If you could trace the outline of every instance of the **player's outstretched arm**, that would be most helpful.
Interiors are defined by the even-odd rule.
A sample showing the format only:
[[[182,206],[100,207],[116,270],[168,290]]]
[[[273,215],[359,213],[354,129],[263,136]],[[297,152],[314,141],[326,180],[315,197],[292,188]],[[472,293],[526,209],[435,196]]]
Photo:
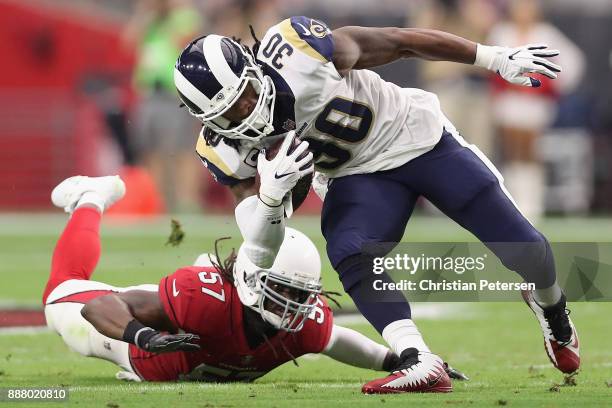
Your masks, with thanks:
[[[401,58],[416,57],[429,60],[454,62],[477,65],[497,73],[509,82],[520,85],[537,87],[541,82],[524,75],[530,73],[537,73],[555,79],[562,68],[547,59],[559,55],[559,51],[550,49],[544,44],[532,44],[514,48],[485,46],[455,35],[441,31],[428,29],[387,27],[383,28],[351,26],[346,26],[333,31],[334,41],[333,61],[339,73],[344,75],[352,69],[363,69],[386,64]]]
[[[108,337],[134,344],[145,350],[158,353],[175,351],[179,350],[186,351],[194,351],[200,348],[198,344],[199,336],[191,334],[173,334],[159,333],[165,331],[176,332],[175,328],[166,314],[161,303],[157,292],[138,290],[124,292],[107,295],[96,298],[87,303],[81,311],[82,316],[88,321],[102,334]]]
[[[476,43],[452,34],[436,30],[411,28],[346,26],[333,31],[334,47],[333,62],[340,73],[344,74],[353,69],[364,69],[386,64],[402,58],[417,57],[429,60],[442,60],[470,64],[474,63],[476,55]]]
[[[343,363],[362,368],[372,369],[380,371],[389,371],[396,366],[399,358],[394,352],[370,339],[357,331],[333,324],[331,337],[328,344],[322,353],[334,359]]]

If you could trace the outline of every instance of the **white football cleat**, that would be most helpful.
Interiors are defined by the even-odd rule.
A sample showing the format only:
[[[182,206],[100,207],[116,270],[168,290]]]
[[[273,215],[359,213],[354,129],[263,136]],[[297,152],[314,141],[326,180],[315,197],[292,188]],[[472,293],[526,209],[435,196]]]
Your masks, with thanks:
[[[523,299],[533,312],[540,324],[543,333],[545,349],[550,360],[555,367],[564,373],[569,374],[578,370],[580,366],[579,339],[575,328],[569,316],[569,312],[566,308],[566,300],[564,294],[556,305],[547,308],[543,308],[534,300],[533,291],[522,291]]]
[[[74,176],[66,179],[56,186],[51,193],[51,199],[54,205],[65,210],[68,213],[72,213],[85,193],[91,192],[97,194],[99,201],[94,203],[98,206],[103,206],[102,211],[107,209],[124,196],[126,190],[125,185],[119,176],[113,176],[96,177],[80,176]]]
[[[405,393],[415,392],[417,393],[428,392],[452,392],[452,385],[450,379],[445,369],[443,360],[438,356],[432,353],[426,352],[420,352],[413,347],[403,351],[400,357],[401,361],[398,367],[386,377],[374,380],[367,383],[362,387],[362,392],[366,394]]]

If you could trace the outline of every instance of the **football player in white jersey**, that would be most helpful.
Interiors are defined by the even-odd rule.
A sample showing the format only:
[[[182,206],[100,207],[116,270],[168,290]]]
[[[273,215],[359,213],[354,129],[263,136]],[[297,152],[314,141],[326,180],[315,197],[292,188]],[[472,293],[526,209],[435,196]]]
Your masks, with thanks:
[[[296,183],[315,168],[329,178],[322,216],[322,231],[327,241],[327,253],[345,288],[359,309],[404,362],[388,376],[365,384],[362,391],[368,393],[430,391],[449,392],[452,385],[441,368],[442,360],[428,349],[411,317],[410,307],[403,296],[385,294],[384,303],[367,289],[373,280],[372,257],[363,250],[364,245],[400,241],[418,196],[423,196],[490,247],[505,265],[537,288],[523,296],[541,324],[548,356],[557,369],[569,373],[579,369],[578,337],[566,310],[566,299],[557,283],[553,256],[549,243],[520,212],[504,187],[500,173],[478,149],[464,140],[442,112],[436,95],[419,89],[402,88],[385,81],[368,69],[407,57],[472,64],[494,71],[513,84],[537,87],[542,83],[530,73],[554,79],[561,68],[549,59],[559,53],[542,43],[513,48],[481,45],[445,32],[407,28],[342,27],[332,31],[323,23],[305,16],[291,17],[270,28],[252,51],[227,37],[208,35],[191,41],[179,57],[173,73],[180,98],[194,116],[205,124],[197,144],[197,152],[218,181],[230,187],[238,200],[237,217],[251,261],[263,267],[272,263],[282,239],[285,217],[301,200],[288,200]],[[264,149],[284,135],[285,141],[274,158],[267,158]],[[294,132],[301,142],[297,148],[293,142]],[[254,182],[259,173],[260,186]]]

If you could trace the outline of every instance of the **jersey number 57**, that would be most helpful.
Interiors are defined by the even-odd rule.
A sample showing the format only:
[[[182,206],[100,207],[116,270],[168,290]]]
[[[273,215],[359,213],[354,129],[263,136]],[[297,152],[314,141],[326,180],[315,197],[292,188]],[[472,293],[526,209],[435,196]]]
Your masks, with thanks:
[[[211,296],[223,302],[225,301],[225,295],[223,287],[222,289],[223,282],[219,273],[215,272],[202,271],[198,273],[198,277],[203,284],[211,285],[214,284],[219,283],[221,287],[220,293],[206,287],[201,288],[202,292]]]

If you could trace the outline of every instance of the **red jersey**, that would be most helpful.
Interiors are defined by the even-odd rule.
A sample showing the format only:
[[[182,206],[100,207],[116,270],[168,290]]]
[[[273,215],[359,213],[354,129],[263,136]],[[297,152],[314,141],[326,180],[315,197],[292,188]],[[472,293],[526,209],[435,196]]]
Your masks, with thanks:
[[[177,352],[153,354],[130,344],[130,359],[135,370],[143,379],[150,381],[192,380],[205,381],[251,381],[292,359],[289,353],[295,357],[310,353],[319,353],[325,348],[330,338],[333,319],[331,309],[320,296],[314,310],[306,321],[301,331],[294,333],[281,331],[253,349],[249,345],[244,331],[243,306],[232,283],[227,281],[214,267],[193,267],[182,268],[161,280],[159,286],[159,297],[166,313],[174,325],[185,332],[199,335],[201,350],[194,352]]]

